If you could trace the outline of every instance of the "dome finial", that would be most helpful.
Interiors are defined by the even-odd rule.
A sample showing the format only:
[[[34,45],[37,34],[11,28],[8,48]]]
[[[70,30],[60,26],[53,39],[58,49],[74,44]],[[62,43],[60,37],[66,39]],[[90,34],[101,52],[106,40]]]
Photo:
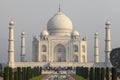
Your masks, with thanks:
[[[110,25],[110,18],[108,16],[106,23],[106,25]]]
[[[12,18],[9,23],[9,25],[14,25],[14,22]]]
[[[61,12],[61,7],[59,3],[59,12]]]

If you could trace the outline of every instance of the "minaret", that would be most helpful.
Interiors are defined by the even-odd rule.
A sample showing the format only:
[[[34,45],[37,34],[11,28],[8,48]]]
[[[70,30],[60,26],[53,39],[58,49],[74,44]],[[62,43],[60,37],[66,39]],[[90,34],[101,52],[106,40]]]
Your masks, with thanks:
[[[21,35],[21,62],[24,62],[25,60],[25,32],[22,32]]]
[[[105,61],[106,67],[109,67],[110,65],[110,57],[111,45],[111,41],[110,28],[110,21],[108,19],[106,23],[105,26],[106,24],[105,30],[106,28],[105,41]]]
[[[9,40],[8,49],[8,66],[14,68],[14,21],[10,21],[9,26],[9,37],[8,42]]]
[[[99,62],[99,54],[98,41],[98,34],[97,32],[93,35],[95,35],[94,39],[95,37],[94,48],[94,62],[97,63]]]

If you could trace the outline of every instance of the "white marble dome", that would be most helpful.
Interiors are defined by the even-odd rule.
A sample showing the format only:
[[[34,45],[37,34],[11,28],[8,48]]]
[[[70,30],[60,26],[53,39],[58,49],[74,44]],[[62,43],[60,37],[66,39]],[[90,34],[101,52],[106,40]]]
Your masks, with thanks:
[[[76,30],[72,32],[72,35],[75,36],[79,36],[80,35],[78,31],[77,32]]]
[[[70,19],[63,13],[61,12],[59,12],[53,16],[48,22],[47,27],[48,32],[52,35],[69,35],[69,37],[72,31],[72,23]]]
[[[49,34],[47,30],[43,30],[41,33],[41,36],[48,36]]]

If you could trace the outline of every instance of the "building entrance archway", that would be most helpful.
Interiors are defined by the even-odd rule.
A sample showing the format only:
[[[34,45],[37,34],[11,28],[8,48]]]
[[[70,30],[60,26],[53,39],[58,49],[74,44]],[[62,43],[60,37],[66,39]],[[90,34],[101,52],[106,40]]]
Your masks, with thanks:
[[[64,45],[60,44],[59,44],[55,46],[54,51],[55,55],[54,55],[56,63],[57,62],[66,62],[66,49]]]
[[[73,58],[73,62],[78,62],[78,55],[74,55]]]

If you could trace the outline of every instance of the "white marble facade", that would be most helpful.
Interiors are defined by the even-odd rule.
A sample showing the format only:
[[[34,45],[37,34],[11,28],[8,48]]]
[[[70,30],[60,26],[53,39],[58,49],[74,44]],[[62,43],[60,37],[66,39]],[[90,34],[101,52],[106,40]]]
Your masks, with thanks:
[[[40,34],[39,38],[35,37],[33,37],[32,48],[32,62],[26,62],[23,60],[25,55],[25,45],[24,40],[25,42],[25,36],[23,40],[23,36],[22,34],[21,43],[21,49],[24,51],[21,51],[21,57],[23,61],[24,62],[15,62],[14,57],[14,22],[12,21],[10,21],[9,26],[9,38],[8,43],[9,41],[8,48],[8,66],[13,68],[18,67],[23,67],[30,66],[32,67],[37,66],[41,66],[43,67],[49,64],[50,66],[57,67],[61,66],[62,67],[73,66],[73,67],[77,66],[96,67],[108,67],[110,63],[109,60],[109,54],[111,50],[110,26],[110,22],[111,21],[107,20],[105,30],[106,28],[105,39],[105,62],[99,62],[99,58],[98,41],[98,35],[95,35],[95,40],[94,49],[95,53],[94,58],[95,56],[95,62],[90,62],[92,63],[87,62],[87,42],[86,37],[81,37],[81,36],[78,31],[74,30],[72,23],[72,21],[63,13],[59,10],[59,12],[58,12],[51,18],[50,19],[47,24],[47,30],[43,30]]]
[[[87,42],[85,37],[81,37],[81,35],[75,30],[74,30],[71,20],[62,12],[60,11],[58,12],[48,21],[47,26],[47,30],[43,30],[40,34],[39,38],[35,37],[33,38],[32,47],[32,61],[35,62],[42,62],[40,63],[49,62],[74,62],[83,63],[87,63]]]

